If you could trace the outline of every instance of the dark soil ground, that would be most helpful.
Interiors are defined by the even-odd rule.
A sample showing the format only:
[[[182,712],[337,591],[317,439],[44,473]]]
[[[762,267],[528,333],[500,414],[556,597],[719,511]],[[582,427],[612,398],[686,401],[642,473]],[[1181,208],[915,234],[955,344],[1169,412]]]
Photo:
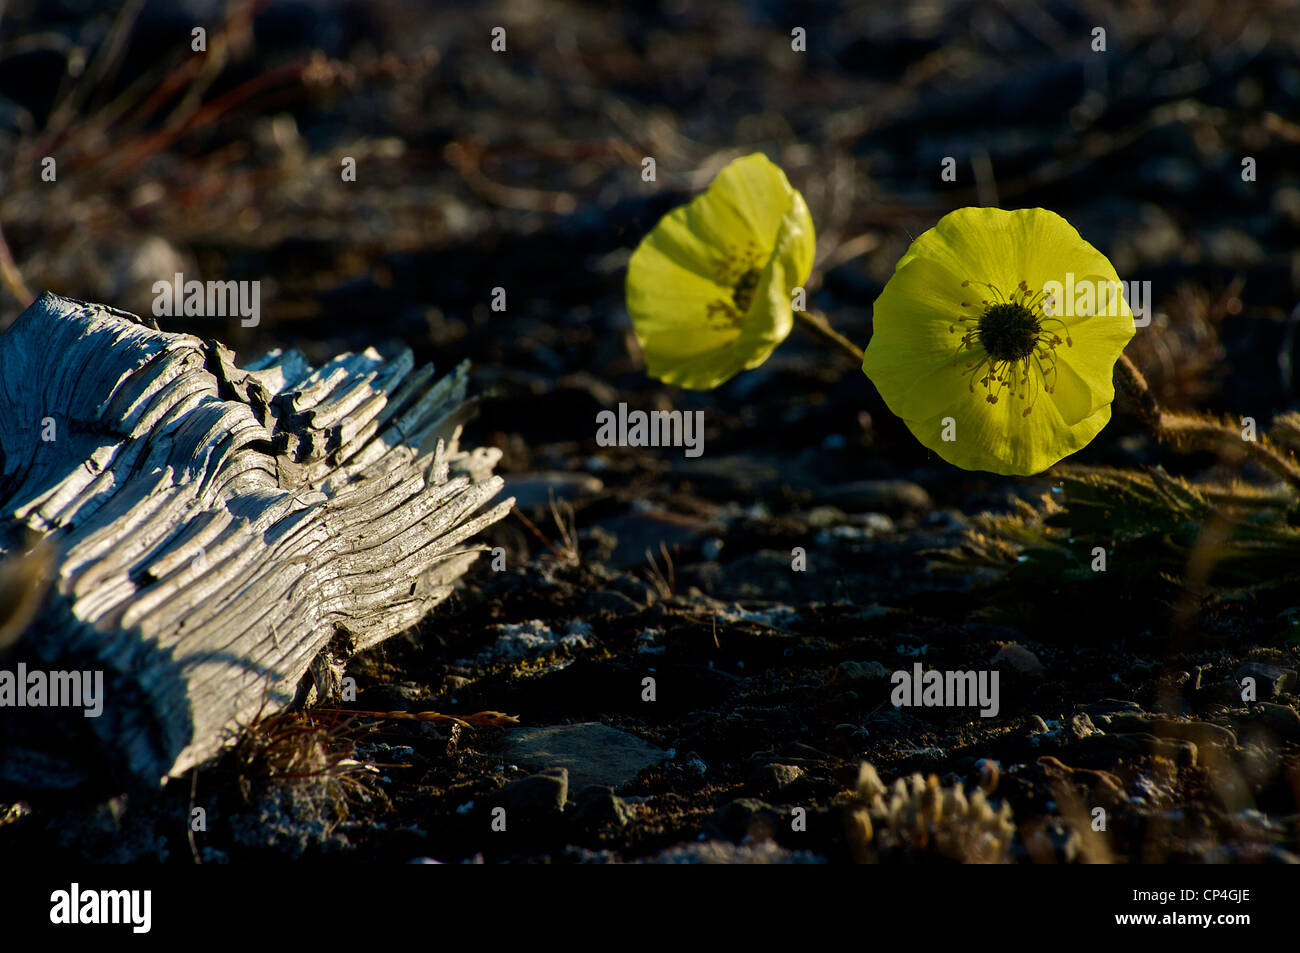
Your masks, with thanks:
[[[820,234],[813,304],[861,345],[871,336],[871,305],[909,241],[950,209],[970,204],[1054,208],[1111,258],[1122,278],[1152,281],[1155,313],[1128,350],[1166,406],[1269,419],[1295,405],[1293,309],[1300,291],[1300,18],[1291,4],[1017,4],[947,1],[922,7],[749,4],[276,4],[224,33],[199,2],[147,6],[130,34],[123,67],[61,120],[36,91],[57,87],[60,53],[6,48],[0,66],[5,176],[0,221],[25,284],[148,313],[150,282],[175,270],[264,281],[261,326],[164,324],[227,340],[246,361],[272,346],[297,346],[317,360],[343,350],[403,343],[444,370],[469,357],[486,401],[468,442],[496,446],[519,511],[485,536],[505,565],[482,556],[458,593],[413,631],[351,661],[356,699],[264,721],[225,757],[152,799],[134,795],[92,808],[23,801],[0,818],[0,849],[120,861],[377,860],[608,862],[926,860],[1282,862],[1300,861],[1300,669],[1294,595],[1209,612],[1178,578],[1134,578],[1113,565],[1103,579],[1016,586],[995,570],[943,568],[934,554],[961,545],[976,518],[1051,494],[1055,478],[1013,479],[957,470],[920,447],[856,366],[797,331],[764,365],[707,394],[674,391],[645,376],[622,302],[623,267],[638,238],[735,155],[765,150],[806,195]],[[150,90],[186,69],[189,27],[206,22],[228,42],[228,58],[195,102],[96,124],[137,75]],[[618,406],[705,411],[705,453],[596,446],[596,413]],[[1000,711],[893,706],[889,674],[923,667],[1000,673]],[[1132,468],[1157,464],[1193,479],[1228,473],[1213,457],[1170,455],[1123,408],[1077,462]],[[916,773],[986,796],[1010,821],[948,810],[922,837],[913,821],[931,796],[908,786],[869,810],[873,837],[863,836],[863,761],[889,786]],[[112,20],[58,2],[10,6],[5,39],[57,27],[95,46]],[[465,728],[337,712],[507,712],[519,726]],[[48,149],[61,155],[58,194],[19,169]],[[358,158],[357,182],[339,183],[340,156]],[[507,26],[508,53],[491,53],[489,30]],[[207,810],[207,830],[188,836],[191,807]],[[791,27],[807,28],[807,53],[790,52]],[[940,162],[957,156],[958,182],[940,181]],[[1107,53],[1089,49],[1095,25],[1107,27]],[[644,155],[657,157],[658,181],[640,180]],[[489,311],[492,288],[507,288],[508,310]],[[0,315],[8,323],[25,303],[7,294]],[[1257,181],[1242,182],[1241,157],[1256,159]],[[1241,700],[1244,675],[1259,682],[1257,701]]]

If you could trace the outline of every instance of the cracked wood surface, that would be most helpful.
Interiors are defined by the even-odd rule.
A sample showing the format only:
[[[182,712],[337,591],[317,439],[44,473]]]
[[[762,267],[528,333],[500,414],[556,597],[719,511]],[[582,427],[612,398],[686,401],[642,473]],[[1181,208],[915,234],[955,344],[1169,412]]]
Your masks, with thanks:
[[[0,337],[0,501],[9,517],[0,535],[5,550],[22,553],[41,534],[54,554],[49,588],[39,612],[0,666],[104,672],[103,715],[87,719],[81,709],[0,709],[0,778],[22,787],[73,788],[98,780],[153,785],[207,760],[253,718],[328,691],[346,657],[411,627],[445,597],[479,551],[469,538],[508,512],[513,500],[492,504],[503,484],[492,472],[500,451],[459,449],[460,426],[474,411],[465,364],[439,379],[408,352],[343,354],[316,370],[298,352],[273,352],[241,369],[224,345],[161,330],[115,309],[45,294]]]

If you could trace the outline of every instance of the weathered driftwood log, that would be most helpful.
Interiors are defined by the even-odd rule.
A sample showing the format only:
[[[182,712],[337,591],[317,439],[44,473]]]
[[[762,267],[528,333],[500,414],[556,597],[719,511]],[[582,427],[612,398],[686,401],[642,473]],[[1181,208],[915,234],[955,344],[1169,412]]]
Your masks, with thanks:
[[[459,430],[474,408],[466,396],[467,365],[436,381],[431,366],[415,367],[411,352],[345,354],[314,371],[298,352],[275,352],[241,370],[222,344],[158,330],[132,314],[46,294],[0,337],[0,505],[8,517],[0,541],[9,554],[29,551],[40,533],[52,568],[48,590],[33,619],[0,661],[28,707],[0,707],[0,779],[22,787],[71,788],[101,781],[156,784],[209,758],[253,717],[326,692],[345,658],[413,625],[443,598],[479,551],[465,540],[508,512],[512,500],[484,509],[503,485],[491,472],[500,451],[458,449]],[[102,713],[90,718],[82,707],[51,707],[52,680],[42,705],[31,672],[103,673]],[[26,684],[15,682],[19,664],[27,670]]]

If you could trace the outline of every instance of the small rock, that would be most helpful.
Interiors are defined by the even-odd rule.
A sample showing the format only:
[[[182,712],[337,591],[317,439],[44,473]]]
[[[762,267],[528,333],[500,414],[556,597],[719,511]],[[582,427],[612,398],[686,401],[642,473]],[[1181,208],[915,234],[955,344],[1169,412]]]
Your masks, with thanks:
[[[775,807],[761,800],[750,798],[740,798],[720,807],[705,821],[704,828],[707,834],[735,842],[739,842],[748,838],[754,841],[769,840],[780,818],[780,813]]]
[[[610,826],[622,828],[632,821],[632,812],[625,802],[614,793],[614,789],[608,786],[592,786],[584,789],[578,796],[575,802],[574,820],[586,827],[595,828]]]
[[[1080,706],[1080,710],[1091,717],[1095,723],[1098,718],[1124,713],[1141,713],[1142,709],[1137,703],[1127,700],[1103,699],[1097,702]]]
[[[891,511],[930,510],[933,504],[928,492],[918,484],[902,480],[866,480],[836,485],[828,488],[823,492],[821,502],[848,511]]]
[[[1199,745],[1212,745],[1230,748],[1236,747],[1236,735],[1228,729],[1204,722],[1194,721],[1179,721],[1171,719],[1131,715],[1113,715],[1110,721],[1110,729],[1117,732],[1146,732],[1160,737],[1187,740]]]
[[[514,729],[509,736],[502,756],[519,764],[536,768],[554,766],[565,767],[575,789],[580,790],[595,785],[618,788],[634,779],[640,771],[661,762],[666,756],[663,750],[631,734],[597,723],[581,723],[573,725]]]
[[[1114,759],[1147,756],[1163,757],[1180,767],[1188,768],[1196,766],[1199,754],[1197,745],[1189,740],[1173,738],[1159,738],[1153,734],[1141,732],[1106,734],[1099,733],[1082,739],[1083,751],[1100,756]]]
[[[1079,713],[1073,716],[1066,725],[1066,730],[1073,739],[1080,740],[1099,732],[1087,714]]]
[[[751,786],[760,794],[772,794],[802,777],[804,773],[802,768],[792,765],[776,763],[770,763],[758,766],[752,773],[750,779]]]
[[[848,521],[848,517],[843,510],[829,506],[817,506],[809,511],[805,518],[809,526],[818,529],[829,529],[839,525],[845,525]]]
[[[496,802],[507,809],[508,814],[514,813],[529,816],[561,812],[567,799],[569,779],[567,771],[562,767],[546,770],[507,784],[497,792]]]
[[[1010,643],[1002,646],[989,662],[994,665],[1004,664],[1023,674],[1032,675],[1042,675],[1044,667],[1036,655],[1028,649],[1016,643]]]
[[[445,677],[442,684],[443,691],[447,693],[453,693],[462,689],[471,683],[472,680],[467,677],[453,674]]]
[[[782,759],[782,763],[787,763],[800,765],[807,764],[818,764],[828,761],[830,757],[826,752],[801,742],[790,742],[781,746],[778,752]]]
[[[691,752],[684,757],[681,764],[681,768],[682,772],[700,781],[708,775],[708,766],[698,754]]]
[[[1251,677],[1255,680],[1259,700],[1276,698],[1280,694],[1289,690],[1296,684],[1297,674],[1295,670],[1259,662],[1247,662],[1236,669],[1234,676],[1239,687],[1244,678]]]
[[[881,663],[877,661],[859,662],[850,660],[840,663],[835,674],[836,681],[851,683],[867,681],[877,681],[888,682],[892,672]]]
[[[1044,756],[1037,759],[1037,764],[1047,777],[1070,781],[1087,789],[1089,804],[1100,805],[1110,809],[1127,802],[1128,798],[1121,780],[1115,775],[1109,772],[1068,766],[1051,756]]]
[[[1158,738],[1154,749],[1156,754],[1169,760],[1179,767],[1189,768],[1197,766],[1199,756],[1199,749],[1195,742],[1184,739],[1170,739]]]
[[[1287,739],[1293,739],[1300,738],[1300,713],[1285,705],[1263,702],[1256,706],[1260,723],[1281,737]]]

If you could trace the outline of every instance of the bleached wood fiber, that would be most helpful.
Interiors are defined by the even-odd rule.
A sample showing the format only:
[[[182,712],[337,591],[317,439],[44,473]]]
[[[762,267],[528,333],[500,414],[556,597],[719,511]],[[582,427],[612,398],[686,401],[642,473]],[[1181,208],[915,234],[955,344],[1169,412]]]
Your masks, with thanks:
[[[75,788],[98,778],[153,786],[206,760],[254,717],[328,692],[344,658],[411,627],[442,600],[479,551],[466,541],[510,510],[512,499],[490,506],[503,484],[492,472],[500,451],[459,449],[460,428],[475,406],[467,396],[467,364],[438,380],[430,366],[417,367],[409,350],[383,358],[374,350],[342,355],[314,371],[297,351],[274,352],[240,370],[224,345],[188,335],[165,333],[122,311],[45,294],[0,337],[0,502],[7,517],[0,542],[11,553],[30,545],[32,530],[47,534],[55,552],[53,579],[39,613],[0,667],[13,669],[13,658],[49,670],[103,670],[106,696],[102,716],[87,719],[80,709],[0,708],[0,778],[21,787]]]

